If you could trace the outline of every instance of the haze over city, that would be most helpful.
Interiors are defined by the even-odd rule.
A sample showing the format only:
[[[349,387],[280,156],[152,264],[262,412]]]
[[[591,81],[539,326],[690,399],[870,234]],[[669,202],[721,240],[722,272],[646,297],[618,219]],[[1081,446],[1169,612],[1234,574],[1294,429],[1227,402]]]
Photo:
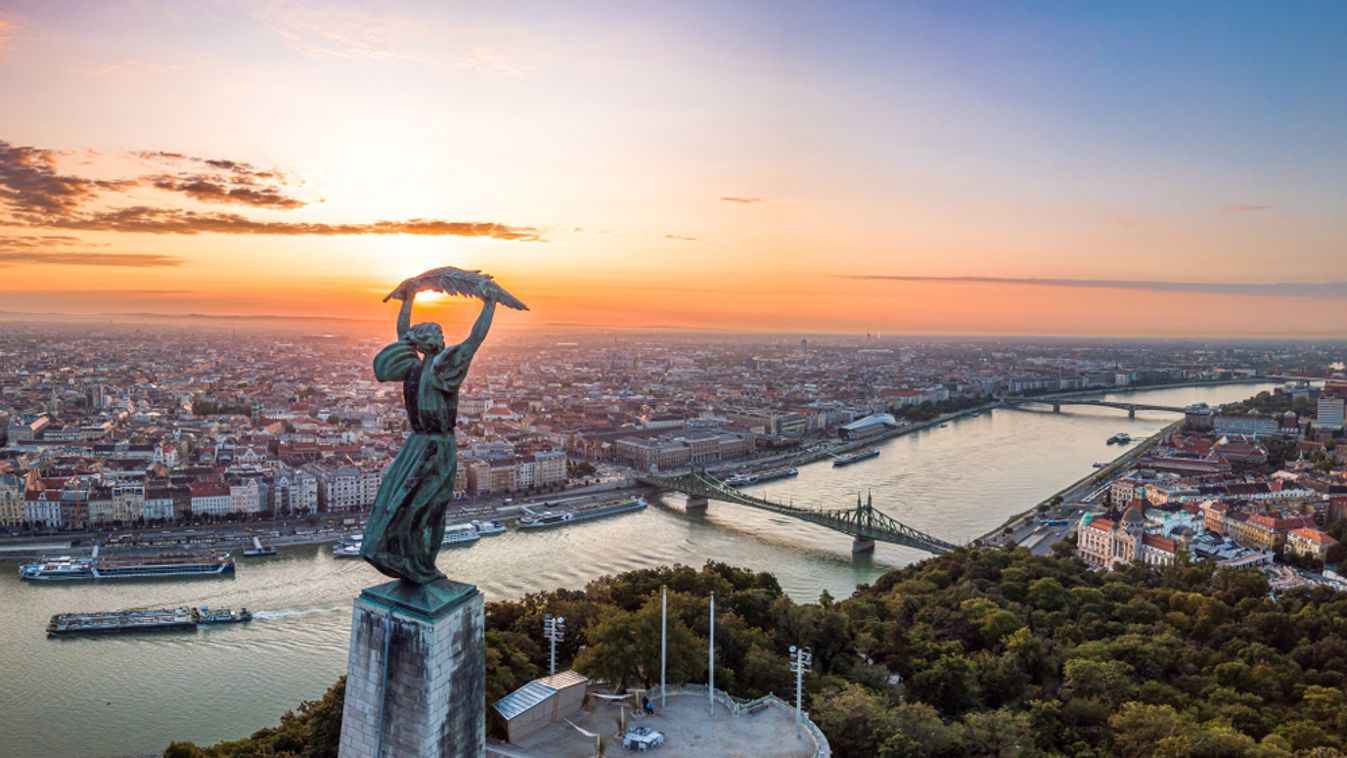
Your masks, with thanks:
[[[433,2],[381,5],[298,2],[8,2],[0,4],[0,83],[6,113],[0,138],[0,310],[20,314],[211,314],[386,318],[382,296],[407,274],[443,264],[490,271],[533,307],[513,325],[662,326],[757,331],[1133,335],[1341,336],[1347,311],[1346,136],[1347,8],[1340,4],[850,4],[521,4],[451,7]]]

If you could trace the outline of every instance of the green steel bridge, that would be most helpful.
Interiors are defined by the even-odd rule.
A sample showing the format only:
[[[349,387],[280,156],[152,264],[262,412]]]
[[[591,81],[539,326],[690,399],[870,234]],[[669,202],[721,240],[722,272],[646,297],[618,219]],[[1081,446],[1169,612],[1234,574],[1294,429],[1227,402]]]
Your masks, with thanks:
[[[637,479],[645,484],[667,490],[682,492],[688,496],[688,508],[692,510],[705,509],[711,499],[749,507],[795,518],[853,536],[853,553],[873,551],[875,542],[885,542],[920,549],[937,555],[954,551],[958,546],[916,530],[874,509],[870,497],[863,504],[858,494],[856,507],[840,509],[816,509],[799,507],[745,494],[703,471],[694,471],[678,475],[640,474]]]

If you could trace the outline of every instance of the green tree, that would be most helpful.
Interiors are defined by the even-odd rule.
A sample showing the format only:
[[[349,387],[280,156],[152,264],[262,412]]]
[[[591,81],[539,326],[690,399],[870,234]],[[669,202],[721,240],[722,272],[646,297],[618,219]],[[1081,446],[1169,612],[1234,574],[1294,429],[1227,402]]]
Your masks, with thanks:
[[[886,698],[858,684],[848,683],[839,688],[828,688],[810,699],[810,717],[829,737],[829,744],[833,754],[839,758],[871,758],[879,753],[880,747],[898,731],[898,722],[891,705]]]
[[[661,604],[659,596],[652,596],[638,611],[627,611],[611,608],[605,610],[584,630],[588,645],[575,660],[576,669],[588,676],[611,683],[621,692],[633,683],[639,683],[649,688],[658,681],[660,666],[660,628]],[[693,681],[704,675],[706,658],[703,643],[682,621],[671,613],[668,625],[667,648],[667,679],[671,684]]]

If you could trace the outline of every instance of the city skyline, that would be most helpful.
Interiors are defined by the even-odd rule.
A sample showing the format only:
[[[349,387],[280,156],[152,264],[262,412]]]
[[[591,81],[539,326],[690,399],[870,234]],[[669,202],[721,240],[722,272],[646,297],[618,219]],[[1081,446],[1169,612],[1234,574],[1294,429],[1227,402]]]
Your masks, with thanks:
[[[0,80],[11,115],[0,138],[0,312],[387,317],[381,297],[404,276],[444,263],[492,272],[534,308],[520,325],[663,326],[751,331],[1097,335],[1340,336],[1347,305],[1344,142],[1347,10],[1327,3],[1285,7],[1136,4],[1124,7],[995,5],[649,7],[520,5],[446,9],[414,2],[376,10],[309,3],[5,3],[0,9]],[[471,317],[466,303],[436,315],[453,324]]]

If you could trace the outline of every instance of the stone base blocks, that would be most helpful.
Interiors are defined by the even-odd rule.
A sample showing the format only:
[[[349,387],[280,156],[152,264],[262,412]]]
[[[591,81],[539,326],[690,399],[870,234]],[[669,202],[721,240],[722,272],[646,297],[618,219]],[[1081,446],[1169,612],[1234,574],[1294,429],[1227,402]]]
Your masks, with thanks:
[[[853,537],[852,552],[854,554],[873,553],[875,549],[875,542],[873,539],[858,537]]]
[[[484,664],[483,596],[474,586],[443,579],[426,586],[397,581],[365,589],[355,601],[339,753],[340,758],[480,758],[485,755]]]

